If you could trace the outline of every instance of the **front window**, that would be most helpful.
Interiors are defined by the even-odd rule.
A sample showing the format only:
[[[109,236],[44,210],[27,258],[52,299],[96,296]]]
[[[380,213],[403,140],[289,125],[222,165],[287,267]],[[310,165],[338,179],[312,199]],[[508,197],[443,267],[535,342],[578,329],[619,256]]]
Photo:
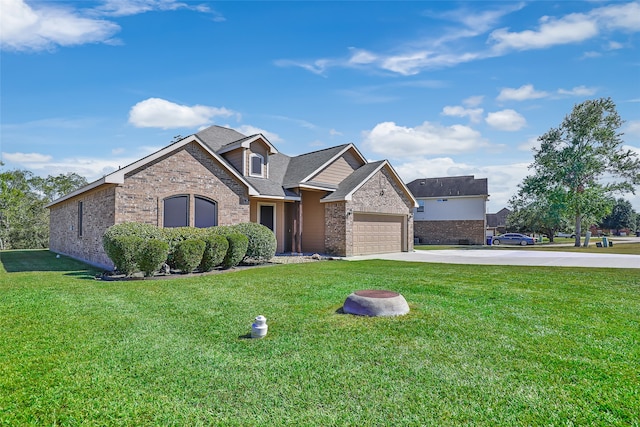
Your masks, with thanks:
[[[188,196],[174,196],[164,200],[164,217],[163,226],[166,228],[188,226]]]
[[[254,153],[250,155],[250,176],[263,177],[264,175],[264,160],[263,156]]]
[[[418,205],[417,212],[424,212],[424,204],[425,204],[424,200],[418,200]]]
[[[215,226],[217,225],[217,205],[215,201],[210,200],[203,197],[195,196],[195,227],[200,228],[205,228]]]

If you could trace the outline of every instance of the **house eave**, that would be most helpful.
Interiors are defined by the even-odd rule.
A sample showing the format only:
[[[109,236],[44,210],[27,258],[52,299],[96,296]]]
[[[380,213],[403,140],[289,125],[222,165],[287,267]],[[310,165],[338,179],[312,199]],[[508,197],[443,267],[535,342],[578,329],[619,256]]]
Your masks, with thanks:
[[[102,178],[74,191],[63,196],[45,205],[45,208],[49,208],[65,201],[73,198],[79,195],[92,190],[101,186],[112,182],[108,182],[104,177]]]

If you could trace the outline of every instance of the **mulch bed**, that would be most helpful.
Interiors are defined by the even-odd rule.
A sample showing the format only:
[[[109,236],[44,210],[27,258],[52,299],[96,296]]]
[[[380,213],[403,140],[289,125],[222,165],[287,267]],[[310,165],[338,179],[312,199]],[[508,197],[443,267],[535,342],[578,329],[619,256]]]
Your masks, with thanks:
[[[322,256],[316,254],[312,255],[280,255],[276,256],[267,262],[244,262],[237,266],[227,269],[217,268],[209,272],[196,272],[184,274],[178,271],[173,272],[169,274],[157,273],[153,276],[144,278],[143,273],[137,273],[132,276],[127,276],[116,272],[106,271],[96,276],[96,280],[111,281],[157,280],[192,277],[199,277],[209,275],[235,272],[253,268],[266,267],[285,264],[292,264],[323,261],[326,260],[334,260],[337,258]]]

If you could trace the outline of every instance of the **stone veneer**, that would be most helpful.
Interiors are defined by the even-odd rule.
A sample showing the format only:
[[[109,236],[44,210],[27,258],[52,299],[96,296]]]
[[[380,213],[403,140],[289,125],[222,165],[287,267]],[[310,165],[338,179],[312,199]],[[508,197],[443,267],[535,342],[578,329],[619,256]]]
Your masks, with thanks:
[[[50,247],[52,251],[72,256],[104,268],[113,268],[113,264],[104,252],[102,245],[102,236],[108,227],[115,224],[127,222],[141,222],[162,226],[163,222],[163,200],[168,197],[178,195],[189,195],[190,205],[189,213],[191,226],[194,222],[194,195],[206,197],[217,202],[219,225],[228,225],[249,221],[249,199],[247,189],[231,174],[196,144],[189,144],[176,151],[127,174],[123,184],[117,186],[109,184],[51,207],[50,218],[51,230]],[[78,204],[83,201],[83,233],[80,237],[77,230],[78,218]]]
[[[481,220],[448,220],[446,221],[414,221],[414,237],[418,238],[420,244],[435,244],[457,245],[462,241],[474,245],[483,245],[485,242],[485,222]]]
[[[413,203],[396,181],[384,167],[379,171],[354,193],[350,201],[325,203],[325,245],[327,253],[339,256],[353,256],[353,227],[354,213],[360,212],[386,214],[404,215],[408,217],[407,224],[407,243],[409,252],[413,250],[413,220],[411,214],[413,210]],[[348,211],[353,214],[347,215]]]

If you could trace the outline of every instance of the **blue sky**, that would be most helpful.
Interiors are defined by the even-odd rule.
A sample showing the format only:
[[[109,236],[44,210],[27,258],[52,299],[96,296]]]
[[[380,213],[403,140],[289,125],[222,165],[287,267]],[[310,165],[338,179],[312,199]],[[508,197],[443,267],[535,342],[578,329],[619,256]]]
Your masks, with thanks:
[[[640,153],[640,3],[616,1],[464,2],[224,2],[159,0],[48,1],[0,0],[0,150],[5,169],[27,169],[41,175],[75,172],[93,180],[169,144],[176,135],[187,136],[211,124],[233,127],[246,135],[261,132],[282,152],[290,156],[353,141],[369,160],[389,159],[405,182],[417,178],[472,174],[489,180],[489,213],[504,208],[528,170],[537,137],[559,124],[575,105],[587,99],[611,96],[624,120],[625,147]],[[640,212],[640,195],[625,195]]]

